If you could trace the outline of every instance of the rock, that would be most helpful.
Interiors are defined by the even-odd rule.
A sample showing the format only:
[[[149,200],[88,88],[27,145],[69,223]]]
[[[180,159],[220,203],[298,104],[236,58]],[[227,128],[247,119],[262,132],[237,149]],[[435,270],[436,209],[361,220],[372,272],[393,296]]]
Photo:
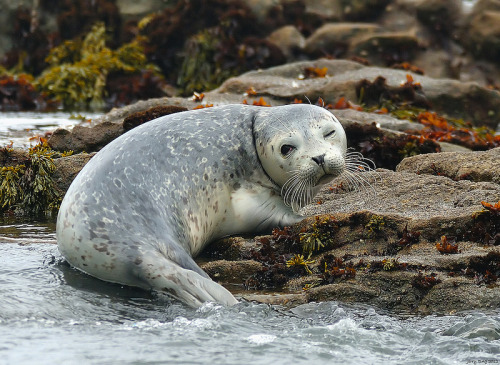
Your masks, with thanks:
[[[127,0],[117,0],[116,2],[119,9],[121,15],[125,21],[132,19],[136,20],[144,17],[155,12],[163,10],[165,6],[164,2],[153,0],[145,0],[141,1]]]
[[[500,184],[487,182],[453,181],[446,177],[380,170],[375,173],[366,174],[363,180],[372,184],[364,189],[348,184],[348,180],[334,181],[334,185],[323,189],[317,199],[322,204],[312,204],[302,209],[301,214],[331,214],[307,219],[297,225],[296,231],[307,235],[311,228],[325,217],[334,221],[334,227],[329,229],[328,245],[310,258],[315,263],[309,264],[313,274],[291,279],[284,287],[289,289],[278,295],[267,295],[244,292],[238,293],[247,299],[267,303],[294,306],[305,302],[338,300],[345,302],[365,303],[389,310],[427,314],[432,313],[449,313],[476,308],[497,308],[500,304],[500,290],[496,282],[496,275],[500,270],[500,246],[485,245],[482,236],[487,230],[481,230],[482,224],[491,224],[489,229],[500,229],[499,217],[489,213],[477,214],[484,209],[480,202],[484,200],[493,203],[500,201]],[[326,270],[319,264],[333,258],[340,259],[334,262],[340,266],[331,270],[332,274],[347,267],[354,269],[354,277],[330,277],[331,283],[324,283]],[[444,254],[437,250],[436,245],[457,245],[456,253]],[[259,242],[276,240],[275,236],[262,237]],[[252,275],[258,275],[261,268],[254,266],[255,271]],[[276,242],[277,255],[283,247]],[[315,284],[301,288],[301,282]],[[491,152],[490,161],[495,161],[495,152]],[[237,260],[232,269],[239,272]],[[235,241],[241,248],[243,242],[239,239]],[[483,153],[473,152],[480,159]],[[219,252],[224,258],[224,249]]]
[[[390,2],[390,0],[352,0],[346,2],[342,1],[343,7],[343,14],[342,18],[348,20],[354,20],[358,21],[367,20],[374,20],[382,13],[385,8]]]
[[[278,47],[279,47],[285,57],[290,61],[296,53],[304,48],[305,44],[305,38],[295,26],[291,25],[287,25],[276,30],[270,34],[267,38],[267,40],[273,43]]]
[[[353,38],[368,34],[372,34],[380,30],[380,27],[374,24],[368,23],[327,23],[316,30],[306,41],[305,48],[305,52],[314,57],[329,55],[339,56],[344,55],[349,48]]]
[[[470,22],[464,30],[465,36],[465,43],[468,47],[475,55],[497,61],[500,56],[500,11],[484,11],[473,16]]]
[[[332,112],[339,120],[342,124],[353,123],[370,124],[375,123],[380,128],[395,131],[404,132],[410,130],[416,131],[425,128],[422,124],[412,122],[405,119],[398,119],[386,114],[380,114],[363,112],[352,109],[340,109],[336,110],[332,110]]]
[[[342,0],[304,0],[305,6],[305,10],[306,14],[312,14],[326,19],[339,21],[341,18],[343,13],[342,4]],[[287,6],[287,2],[295,0],[283,0],[283,6]]]
[[[474,16],[478,14],[483,13],[486,11],[500,11],[500,1],[498,0],[477,0],[479,1],[475,2],[470,15]]]
[[[419,175],[407,172],[394,172],[387,170],[381,170],[374,174],[367,174],[364,178],[370,185],[358,192],[349,190],[348,185],[353,189],[357,187],[346,181],[336,181],[335,183],[346,187],[347,191],[334,192],[326,188],[322,189],[315,200],[323,203],[310,205],[301,213],[308,215],[327,214],[334,212],[352,213],[361,210],[367,210],[375,214],[395,214],[403,217],[410,218],[419,224],[419,229],[424,229],[422,224],[427,223],[433,225],[437,222],[431,222],[433,218],[439,217],[442,221],[446,220],[453,221],[467,216],[470,217],[473,213],[482,209],[480,201],[496,202],[500,200],[500,185],[488,182],[455,181],[443,176],[434,176],[425,174]],[[445,233],[438,224],[435,231],[429,233],[433,240]],[[457,226],[450,228],[449,234],[455,234],[454,230],[465,222],[456,222]],[[430,232],[430,226],[424,230]],[[476,154],[479,152],[470,152]]]
[[[213,261],[201,265],[201,268],[209,274],[215,281],[236,282],[243,283],[248,277],[263,267],[262,264],[252,260],[233,261],[221,260]]]
[[[95,126],[105,122],[116,124],[121,124],[126,117],[135,113],[142,112],[152,108],[161,107],[168,105],[172,107],[185,108],[190,110],[200,105],[215,104],[213,105],[233,103],[241,103],[244,97],[242,95],[213,95],[208,102],[206,97],[201,101],[196,101],[192,98],[171,97],[155,98],[137,102],[133,104],[120,108],[113,109],[101,117],[93,120],[91,126]]]
[[[98,151],[108,143],[119,136],[123,133],[123,128],[122,123],[114,123],[105,121],[91,128],[77,125],[70,131],[60,128],[56,129],[51,136],[48,141],[51,148],[57,151],[69,151],[71,150],[75,152],[92,151]]]
[[[148,109],[144,111],[134,113],[126,117],[123,122],[123,127],[124,131],[128,131],[134,128],[151,120],[167,115],[178,112],[187,111],[187,108],[175,106],[167,105],[165,106],[159,106]]]
[[[261,95],[268,96],[273,100],[291,101],[295,98],[302,99],[305,95],[311,100],[315,100],[320,97],[327,98],[326,102],[334,102],[342,97],[355,101],[359,99],[356,93],[356,85],[363,80],[373,81],[380,76],[385,77],[388,86],[396,88],[406,81],[406,77],[409,73],[414,81],[421,84],[423,93],[436,112],[445,114],[451,117],[470,121],[476,125],[483,125],[496,129],[500,112],[500,92],[481,87],[475,83],[462,83],[458,81],[449,79],[436,79],[411,73],[407,71],[373,67],[367,67],[355,62],[343,60],[331,60],[321,59],[316,61],[309,61],[297,62],[258,71],[252,71],[226,81],[217,89],[207,94],[207,101],[217,94],[243,94],[251,85]],[[328,68],[326,77],[299,79],[304,74],[307,67]]]
[[[447,34],[451,34],[457,29],[456,27],[458,23],[462,18],[462,0],[419,0],[416,5],[417,18],[424,24],[431,28],[432,31]]]
[[[411,31],[403,32],[387,32],[376,34],[361,36],[354,41],[351,45],[350,53],[367,59],[372,63],[384,65],[400,62],[409,61],[413,59],[418,51],[424,46],[418,37]]]
[[[429,154],[410,157],[405,159],[397,166],[396,171],[405,172],[414,172],[418,174],[425,174],[445,176],[454,180],[468,180],[478,182],[492,182],[500,185],[500,147],[483,152],[465,152],[443,153]]]
[[[378,22],[382,27],[388,31],[398,31],[403,32],[422,28],[422,24],[418,21],[416,16],[415,1],[412,0],[408,1],[397,0],[390,3],[386,8],[384,12],[378,20]]]
[[[452,64],[452,56],[447,52],[443,50],[427,49],[418,53],[412,61],[414,65],[421,68],[425,71],[425,75],[434,78],[455,78],[456,74],[453,69]],[[472,80],[461,80],[464,81],[474,81]],[[482,86],[486,86],[483,82]]]
[[[55,183],[57,187],[61,192],[65,193],[76,176],[85,165],[96,153],[80,153],[78,154],[54,159],[54,163],[56,167],[56,171],[52,174],[52,178]]]

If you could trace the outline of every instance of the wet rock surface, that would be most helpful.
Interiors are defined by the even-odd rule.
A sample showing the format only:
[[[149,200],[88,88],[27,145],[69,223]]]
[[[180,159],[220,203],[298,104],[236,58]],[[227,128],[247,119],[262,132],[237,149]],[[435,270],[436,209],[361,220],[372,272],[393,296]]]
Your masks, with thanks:
[[[339,189],[338,185],[349,186],[346,181],[337,181],[335,185],[324,188],[316,198],[316,203],[305,207],[301,213],[308,215],[328,214],[335,219],[337,229],[331,232],[331,245],[311,256],[310,274],[289,280],[284,286],[284,291],[267,295],[255,291],[238,293],[244,298],[275,304],[294,305],[311,301],[337,300],[349,302],[362,302],[393,310],[423,313],[449,313],[474,308],[496,308],[500,303],[500,291],[496,279],[500,265],[500,248],[494,245],[485,245],[477,227],[483,224],[477,213],[485,210],[480,201],[496,202],[500,201],[500,185],[488,182],[455,181],[442,176],[380,170],[364,177],[371,187],[361,190]],[[218,257],[227,258],[231,264],[226,261],[215,261],[211,263],[209,273],[215,278],[230,278],[229,274],[220,275],[224,268],[234,264],[235,257],[248,259],[251,246],[255,252],[262,248],[262,238],[255,240],[233,239],[230,243],[226,240],[213,244],[209,252],[217,252]],[[330,256],[341,259],[343,266],[336,270],[343,270],[349,267],[355,270],[355,277],[338,277],[330,283],[324,281],[325,272],[320,263]],[[441,253],[436,246],[446,241],[458,250],[453,253]],[[302,224],[307,233],[315,218],[307,218]],[[497,228],[500,223],[498,215],[489,218]],[[256,274],[263,269],[255,263]],[[227,280],[233,284],[244,284],[240,281]],[[243,260],[245,268],[249,268],[248,261]],[[379,227],[371,224],[376,220]]]

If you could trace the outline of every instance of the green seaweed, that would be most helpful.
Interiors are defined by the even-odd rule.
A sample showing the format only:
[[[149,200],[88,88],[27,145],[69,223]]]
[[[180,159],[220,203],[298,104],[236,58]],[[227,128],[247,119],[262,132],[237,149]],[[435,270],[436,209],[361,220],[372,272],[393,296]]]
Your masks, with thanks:
[[[177,83],[183,95],[190,95],[197,91],[199,92],[213,89],[220,85],[223,81],[238,74],[238,68],[231,70],[223,66],[217,59],[218,51],[224,39],[224,34],[216,28],[203,30],[190,38],[186,43],[184,50],[184,56],[182,65],[178,76]]]
[[[316,216],[314,222],[309,229],[300,233],[299,235],[303,250],[303,254],[310,258],[314,251],[318,251],[323,248],[332,245],[334,242],[332,237],[334,232],[338,229],[337,222],[332,216]]]
[[[19,165],[15,166],[8,166],[0,168],[0,206],[2,210],[10,208],[23,199],[24,193],[22,188],[19,184],[20,178],[24,172],[25,166],[23,165]]]
[[[29,149],[29,162],[26,166],[26,170],[20,180],[20,185],[23,189],[24,193],[24,197],[20,203],[20,207],[26,215],[38,215],[51,212],[58,209],[61,200],[60,195],[51,176],[55,169],[55,165],[53,161],[53,157],[56,152],[50,149],[47,145],[41,144]]]
[[[379,234],[382,230],[385,225],[385,221],[383,217],[378,215],[373,215],[365,226],[365,228],[367,232],[366,236],[369,238],[373,238]]]
[[[101,22],[95,24],[83,40],[69,40],[51,50],[45,61],[51,66],[44,71],[36,81],[38,88],[50,96],[62,102],[66,108],[88,107],[98,109],[105,107],[104,98],[106,94],[106,86],[108,75],[113,72],[134,73],[146,69],[157,71],[157,67],[147,63],[141,43],[143,38],[137,37],[132,42],[125,44],[115,51],[106,46],[106,28]]]
[[[311,260],[304,259],[304,256],[300,254],[295,254],[291,259],[286,262],[286,265],[288,268],[293,267],[298,267],[303,266],[305,271],[311,276],[312,272],[308,266],[309,265],[311,265],[315,263],[315,261]]]
[[[59,157],[72,153],[71,151],[61,154],[50,149],[47,144],[39,144],[29,149],[28,156],[22,163],[14,166],[10,166],[0,167],[0,211],[10,211],[20,215],[38,216],[43,215],[49,215],[55,212],[59,207],[62,197],[51,176],[54,172],[56,168],[53,159]]]

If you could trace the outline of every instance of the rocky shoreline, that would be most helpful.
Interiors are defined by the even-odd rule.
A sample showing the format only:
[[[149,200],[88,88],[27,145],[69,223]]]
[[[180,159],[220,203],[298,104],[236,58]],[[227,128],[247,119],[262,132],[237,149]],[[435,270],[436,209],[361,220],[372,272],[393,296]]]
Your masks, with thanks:
[[[234,289],[242,298],[289,306],[311,301],[334,300],[365,303],[400,312],[423,313],[450,313],[476,308],[497,308],[500,304],[500,288],[497,280],[500,270],[500,147],[484,151],[474,151],[462,146],[434,141],[432,153],[400,158],[393,170],[381,168],[374,172],[359,173],[363,187],[338,179],[322,190],[313,204],[303,209],[302,214],[309,216],[303,223],[272,235],[247,238],[233,237],[214,243],[200,259],[203,268],[216,280]],[[338,65],[354,66],[349,61],[319,60],[300,64],[292,64],[259,72],[263,80],[271,80],[266,84],[247,74],[229,80],[216,90],[206,93],[202,101],[195,101],[191,98],[167,98],[150,100],[112,111],[88,127],[54,131],[47,143],[54,149],[82,149],[88,151],[98,150],[109,139],[124,132],[123,121],[142,120],[161,106],[176,106],[162,110],[166,112],[175,112],[201,105],[259,101],[262,96],[266,104],[283,105],[291,95],[281,95],[293,81],[292,76],[280,77],[284,70],[302,70],[305,66],[336,68],[335,74],[341,74]],[[345,127],[350,145],[358,148],[372,138],[390,137],[400,141],[424,128],[421,124],[389,115],[349,109],[331,110]],[[62,192],[92,154],[81,153],[71,156],[54,159],[57,169],[52,177]],[[324,80],[304,83],[308,90],[298,87],[297,93],[311,94],[333,81],[327,75]],[[449,80],[421,79],[422,96],[434,85],[438,89]],[[309,252],[304,251],[304,239],[317,236],[323,246]],[[256,85],[266,92],[251,96],[240,93]],[[360,126],[370,127],[381,134],[367,133],[359,137]],[[349,94],[356,85],[349,82],[340,93]],[[390,74],[401,71],[379,69],[380,74],[390,79]],[[488,93],[492,98],[483,100],[486,104],[499,97],[497,92]],[[455,97],[462,102],[471,96],[465,92]],[[381,149],[379,154],[389,153],[390,144]]]
[[[346,131],[349,147],[375,162],[377,171],[359,173],[358,183],[348,180],[337,180],[323,189],[313,203],[301,211],[308,218],[298,225],[275,231],[267,236],[227,238],[213,243],[198,261],[210,276],[246,299],[288,306],[314,301],[334,300],[363,303],[398,312],[411,313],[452,313],[465,310],[498,308],[500,303],[500,137],[494,131],[499,128],[500,115],[499,68],[492,59],[499,54],[497,25],[491,27],[491,33],[479,40],[480,28],[500,13],[493,1],[479,1],[468,16],[461,14],[455,1],[419,1],[416,6],[404,1],[375,1],[380,8],[375,22],[365,23],[362,8],[322,9],[329,22],[322,21],[306,38],[293,26],[284,26],[270,35],[269,40],[279,44],[289,63],[248,72],[228,79],[214,90],[187,97],[165,97],[148,99],[113,110],[86,126],[78,126],[71,130],[58,129],[49,135],[44,156],[53,157],[52,186],[60,199],[78,172],[98,150],[130,128],[159,116],[184,110],[236,103],[256,104],[263,107],[305,102],[320,104],[337,116]],[[28,169],[15,169],[22,164],[30,167],[28,152],[3,148],[0,155],[0,165],[18,173],[28,174]],[[390,54],[397,60],[410,60],[416,64],[390,68],[382,57]],[[315,57],[326,50],[339,50],[338,59]],[[297,50],[315,59],[296,60]],[[471,30],[459,43],[455,36],[466,29]],[[74,155],[61,157],[61,153],[72,150]],[[425,77],[418,66],[426,68]],[[437,47],[444,41],[449,47]],[[309,3],[309,13],[316,9]]]

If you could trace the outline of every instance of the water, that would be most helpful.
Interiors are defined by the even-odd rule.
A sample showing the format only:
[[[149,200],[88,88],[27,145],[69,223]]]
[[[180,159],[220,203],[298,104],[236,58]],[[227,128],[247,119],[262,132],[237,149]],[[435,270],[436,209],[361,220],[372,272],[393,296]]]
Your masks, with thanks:
[[[84,124],[88,123],[84,121],[79,117],[66,112],[42,113],[36,112],[5,112],[0,114],[0,148],[12,142],[14,147],[25,148],[34,145],[38,143],[38,137],[43,136],[47,132],[53,132],[57,127],[71,128],[79,124]],[[95,118],[99,114],[91,113],[86,113],[83,118],[90,119]]]
[[[488,313],[476,311],[449,316],[416,316],[388,313],[376,308],[332,302],[307,304],[291,309],[246,302],[229,309],[209,303],[196,311],[169,299],[166,295],[149,293],[99,281],[74,270],[65,264],[57,250],[54,223],[23,223],[18,220],[4,221],[0,225],[0,364],[264,364],[500,364],[500,309]],[[0,147],[12,140],[16,147],[30,146],[30,136],[52,130],[56,127],[73,125],[78,122],[63,113],[52,114],[4,113],[0,115]]]
[[[332,302],[307,304],[291,309],[246,302],[230,308],[208,303],[198,310],[188,308],[160,294],[154,294],[102,282],[72,269],[64,263],[57,250],[53,223],[24,224],[4,222],[0,227],[0,351],[0,364],[279,364],[447,364],[500,363],[500,311],[485,313],[477,311],[449,316],[403,316],[370,307]]]

